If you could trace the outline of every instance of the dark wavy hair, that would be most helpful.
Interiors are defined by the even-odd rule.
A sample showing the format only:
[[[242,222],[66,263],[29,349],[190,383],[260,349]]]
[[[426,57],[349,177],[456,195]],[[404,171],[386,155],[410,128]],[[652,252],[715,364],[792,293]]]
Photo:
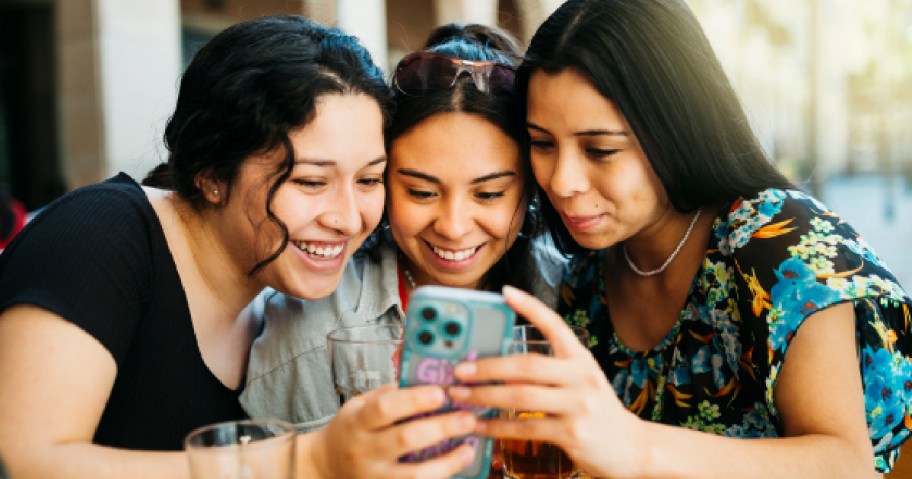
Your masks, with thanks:
[[[574,69],[584,75],[604,97],[611,100],[624,116],[635,134],[674,207],[681,212],[690,212],[702,206],[732,202],[741,197],[751,196],[767,188],[795,188],[792,184],[776,170],[762,150],[732,87],[696,18],[682,0],[569,0],[556,10],[538,29],[531,41],[524,60],[517,73],[517,89],[524,98],[528,94],[529,77],[536,71],[551,73]],[[541,194],[542,211],[559,247],[565,251],[579,251],[546,195]]]
[[[313,120],[317,99],[326,94],[365,94],[377,101],[384,113],[384,121],[388,121],[389,91],[380,70],[357,39],[336,29],[320,25],[300,16],[267,16],[234,25],[221,32],[196,53],[182,77],[176,108],[165,129],[164,140],[170,153],[167,163],[158,166],[148,174],[142,184],[173,189],[196,208],[203,208],[203,197],[197,185],[197,176],[204,174],[224,184],[225,198],[229,197],[240,166],[250,155],[280,149],[284,152],[284,160],[277,168],[267,194],[266,216],[281,229],[283,237],[282,245],[268,257],[257,263],[249,274],[253,274],[279,256],[288,244],[288,228],[273,212],[271,206],[276,191],[290,176],[295,156],[289,133],[306,125]]]
[[[487,274],[485,286],[491,290],[498,290],[507,283],[529,291],[535,274],[532,263],[530,238],[540,233],[540,222],[536,215],[535,183],[528,161],[525,157],[528,153],[524,120],[518,113],[520,97],[515,91],[492,93],[481,92],[476,88],[468,75],[462,75],[452,88],[436,90],[421,96],[410,96],[394,90],[393,102],[394,112],[386,132],[387,151],[405,133],[432,116],[440,113],[455,112],[469,113],[485,119],[508,135],[520,148],[525,202],[528,206],[524,212],[522,232],[511,247]],[[505,31],[484,25],[451,23],[436,28],[427,38],[423,51],[457,59],[476,61],[493,61],[516,66],[522,54],[518,41]],[[392,242],[391,235],[381,233],[388,224],[384,218],[378,234],[368,243],[367,248],[375,249],[380,241]]]

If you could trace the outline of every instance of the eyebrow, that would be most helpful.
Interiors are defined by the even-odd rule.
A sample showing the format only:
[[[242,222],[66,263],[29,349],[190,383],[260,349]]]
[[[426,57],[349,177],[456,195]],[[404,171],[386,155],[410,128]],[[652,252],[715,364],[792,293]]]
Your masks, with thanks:
[[[590,129],[572,133],[573,136],[580,137],[605,136],[628,136],[627,132],[623,130],[605,129]],[[533,123],[527,123],[527,128],[549,134],[551,133],[544,128]]]
[[[398,173],[404,175],[424,180],[436,184],[440,184],[442,183],[440,179],[434,176],[411,169],[402,168],[397,170]],[[501,171],[499,172],[495,172],[481,177],[475,178],[470,181],[470,184],[477,184],[482,183],[503,177],[513,177],[517,176],[517,173],[513,171]]]
[[[299,158],[294,161],[294,165],[311,165],[321,167],[327,167],[334,166],[338,164],[338,162],[331,160],[323,160],[304,158]],[[369,162],[366,166],[372,166],[387,162],[387,156],[381,156]]]

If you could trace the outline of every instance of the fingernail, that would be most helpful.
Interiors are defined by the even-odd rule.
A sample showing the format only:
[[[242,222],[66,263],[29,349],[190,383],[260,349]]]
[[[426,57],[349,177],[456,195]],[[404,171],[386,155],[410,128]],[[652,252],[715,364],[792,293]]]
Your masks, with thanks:
[[[438,403],[442,403],[446,398],[444,391],[440,388],[434,388],[426,392],[425,396],[429,402]]]
[[[454,399],[464,399],[469,396],[469,392],[468,388],[456,386],[448,388],[449,396]]]
[[[464,447],[460,453],[461,458],[466,465],[473,463],[475,458],[475,450],[473,446]]]
[[[472,362],[463,362],[465,363],[458,364],[455,369],[455,373],[459,376],[464,377],[472,376],[476,374],[477,370],[477,366]]]
[[[473,429],[475,425],[476,421],[476,417],[472,414],[465,414],[460,417],[460,421],[461,425],[468,429]]]

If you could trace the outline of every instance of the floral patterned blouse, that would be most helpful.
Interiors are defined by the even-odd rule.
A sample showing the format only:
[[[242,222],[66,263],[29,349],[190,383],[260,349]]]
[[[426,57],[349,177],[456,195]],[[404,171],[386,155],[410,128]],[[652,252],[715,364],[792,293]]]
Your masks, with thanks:
[[[644,352],[630,350],[614,335],[603,291],[604,251],[595,251],[573,259],[561,292],[560,312],[569,324],[587,326],[592,337],[591,348],[624,405],[642,418],[728,436],[743,437],[773,437],[783,434],[772,394],[792,337],[810,314],[839,302],[853,301],[869,432],[873,443],[877,470],[890,471],[912,426],[912,333],[909,326],[912,301],[870,246],[841,218],[814,199],[799,191],[768,189],[752,199],[742,199],[719,212],[702,266],[691,284],[687,302],[671,332],[652,350]]]

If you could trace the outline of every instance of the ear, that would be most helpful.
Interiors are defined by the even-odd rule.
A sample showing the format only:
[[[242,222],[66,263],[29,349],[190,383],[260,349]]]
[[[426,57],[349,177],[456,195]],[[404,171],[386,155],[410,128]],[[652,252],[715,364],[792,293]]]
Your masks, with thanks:
[[[220,181],[213,178],[209,172],[204,172],[197,175],[194,181],[195,185],[200,192],[202,197],[208,202],[216,205],[221,204],[226,193]]]

